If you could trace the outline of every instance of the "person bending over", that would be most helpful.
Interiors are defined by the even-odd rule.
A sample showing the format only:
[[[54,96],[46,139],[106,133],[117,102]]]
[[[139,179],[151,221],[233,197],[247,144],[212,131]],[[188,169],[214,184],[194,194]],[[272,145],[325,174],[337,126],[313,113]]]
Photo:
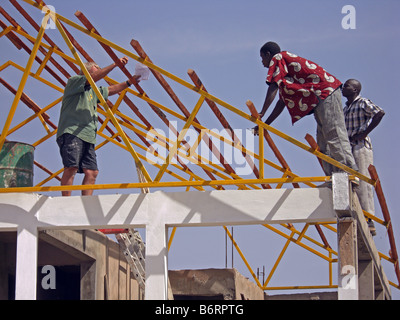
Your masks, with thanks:
[[[305,116],[313,114],[317,123],[317,142],[322,153],[353,169],[358,170],[352,152],[347,132],[343,113],[340,88],[342,84],[339,80],[316,63],[289,52],[281,50],[278,44],[274,42],[268,42],[259,50],[263,66],[268,69],[266,82],[268,86],[267,94],[261,111],[259,115],[263,118],[279,91],[279,99],[265,123],[269,125],[279,116],[285,107],[289,112],[293,124]],[[323,168],[326,175],[329,176],[341,170],[323,161]],[[258,134],[258,126],[254,131]]]

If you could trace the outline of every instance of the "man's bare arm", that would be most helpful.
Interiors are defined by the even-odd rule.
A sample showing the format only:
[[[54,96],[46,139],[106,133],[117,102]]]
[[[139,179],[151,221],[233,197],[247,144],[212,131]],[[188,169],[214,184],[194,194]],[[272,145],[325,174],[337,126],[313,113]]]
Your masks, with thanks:
[[[374,115],[374,116],[371,121],[371,122],[364,132],[358,134],[351,137],[350,140],[352,141],[356,141],[365,139],[372,130],[376,128],[381,121],[385,113],[382,109],[381,111]]]
[[[276,104],[274,109],[269,116],[265,122],[265,123],[269,125],[281,114],[285,107],[285,103],[280,99],[279,99]]]
[[[278,91],[278,85],[275,83],[271,83],[268,88],[268,89],[264,104],[263,105],[262,112],[261,110],[260,114],[261,119],[265,114],[268,109],[274,100]]]
[[[118,64],[114,63],[102,69],[99,68],[91,72],[91,76],[94,81],[95,82],[96,82],[102,79],[110,73],[117,65]],[[126,57],[124,57],[120,59],[120,60],[123,65],[126,65],[128,62],[128,58]]]
[[[138,83],[139,81],[140,76],[136,75],[130,79],[130,80],[113,85],[109,86],[108,91],[108,96],[111,96],[120,92],[124,90],[134,83]]]
[[[270,125],[281,113],[285,107],[285,106],[284,102],[280,99],[279,99],[276,104],[275,107],[265,122],[266,124]],[[259,134],[259,127],[257,126],[255,127],[254,128],[254,134],[257,135]]]
[[[91,76],[94,82],[96,82],[102,79],[116,67],[116,64],[114,63],[110,65],[101,69],[98,69],[91,73]],[[87,84],[89,83],[87,80]]]

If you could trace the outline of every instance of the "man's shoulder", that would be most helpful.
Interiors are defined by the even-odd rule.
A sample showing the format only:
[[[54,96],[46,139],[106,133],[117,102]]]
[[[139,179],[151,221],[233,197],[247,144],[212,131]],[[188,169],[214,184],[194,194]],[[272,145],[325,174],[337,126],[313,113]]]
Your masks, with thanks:
[[[359,96],[356,97],[355,101],[372,101],[369,99],[364,97],[359,95]]]
[[[65,87],[64,94],[64,95],[75,94],[75,93],[83,91],[83,89],[86,83],[86,79],[84,75],[74,75],[69,78]]]
[[[365,111],[366,112],[371,113],[376,113],[382,110],[383,112],[382,108],[375,104],[371,99],[360,96],[358,96],[352,104],[351,107],[355,109],[360,109]]]
[[[87,79],[85,77],[84,75],[74,75],[72,76],[68,79],[67,84],[72,83],[79,82]]]
[[[356,98],[355,101],[361,104],[371,105],[375,105],[371,99],[360,96]]]
[[[278,54],[281,55],[282,58],[292,60],[298,60],[296,59],[303,60],[308,60],[296,54],[288,51],[283,51]]]
[[[291,52],[287,51],[283,51],[273,56],[278,60],[284,60],[286,64],[297,63],[299,63],[302,67],[306,67],[310,70],[314,70],[319,69],[325,71],[320,65],[310,60]]]
[[[273,56],[272,59],[279,60],[290,58],[302,58],[297,55],[287,51],[281,51]]]

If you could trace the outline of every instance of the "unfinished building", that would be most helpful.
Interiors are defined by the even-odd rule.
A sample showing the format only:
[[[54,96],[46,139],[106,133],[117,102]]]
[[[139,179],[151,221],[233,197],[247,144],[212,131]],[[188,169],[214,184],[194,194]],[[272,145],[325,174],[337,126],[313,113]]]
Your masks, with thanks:
[[[23,72],[17,88],[1,77],[0,81],[14,97],[8,111],[0,139],[1,160],[15,160],[12,171],[21,173],[23,177],[3,179],[4,184],[0,189],[0,255],[7,258],[0,260],[0,298],[33,299],[47,298],[44,288],[51,285],[52,267],[67,279],[68,285],[56,285],[61,292],[53,292],[61,299],[142,299],[166,299],[171,298],[264,299],[263,291],[278,289],[269,285],[270,278],[290,242],[328,262],[329,282],[316,288],[337,290],[329,297],[340,299],[391,299],[391,288],[400,289],[400,276],[397,252],[389,212],[375,167],[370,168],[371,177],[366,177],[318,151],[318,147],[309,135],[307,145],[262,122],[252,102],[247,102],[248,114],[210,94],[193,69],[188,71],[192,84],[164,70],[153,63],[138,41],[132,40],[130,50],[104,39],[82,12],[77,11],[76,16],[83,25],[74,22],[51,10],[40,0],[9,0],[16,10],[37,32],[32,37],[4,8],[0,9],[7,22],[0,21],[2,29],[0,39],[8,39],[13,46],[28,53],[26,67],[9,60],[0,67],[0,72]],[[15,153],[6,151],[15,133],[27,131],[23,143],[35,147],[35,154],[45,152],[58,127],[52,122],[54,109],[60,103],[67,78],[85,69],[81,57],[88,61],[95,60],[83,45],[76,40],[73,31],[95,40],[126,77],[132,78],[131,72],[119,62],[118,55],[124,55],[148,67],[153,76],[172,101],[174,108],[152,99],[138,83],[120,93],[115,101],[104,100],[90,74],[84,72],[100,102],[97,109],[100,126],[97,133],[102,142],[95,146],[97,150],[115,146],[130,157],[129,167],[138,173],[135,181],[93,185],[58,186],[62,169],[50,170],[48,165],[31,159],[31,167],[19,168]],[[218,226],[223,228],[244,261],[245,257],[227,226],[260,225],[288,240],[266,281],[260,282],[249,263],[245,262],[254,282],[244,278],[234,270],[168,271],[168,252],[176,228],[196,226]],[[343,172],[328,176],[301,177],[292,170],[269,133],[295,146],[300,155],[309,154],[340,168]],[[381,207],[383,220],[362,210],[351,184],[357,178],[373,185]],[[255,150],[248,149],[235,133],[228,120],[230,116],[239,117],[246,127],[257,125],[261,128]],[[386,228],[391,250],[389,256],[378,251],[367,227],[366,218],[370,218]],[[240,153],[254,177],[241,176],[228,162],[214,141],[221,142]],[[39,83],[52,93],[51,100],[42,105],[35,103],[36,92],[27,90],[28,80]],[[199,114],[207,105],[224,130],[218,133],[199,121]],[[89,197],[57,197],[54,191],[99,189],[105,193]],[[188,90],[195,98],[190,111],[177,95],[168,81]],[[137,240],[125,236],[137,228],[144,228],[146,236],[145,247]],[[382,259],[393,265],[398,283],[388,280],[382,266]],[[21,103],[31,108],[31,114],[19,122],[14,116]],[[59,33],[59,44],[46,33],[47,21],[52,21]],[[36,22],[29,13],[31,9],[45,12],[43,21]],[[325,235],[327,231],[337,234],[336,245],[327,242]],[[118,244],[102,234],[115,229]],[[200,151],[207,147],[217,161],[210,161]],[[110,194],[105,191],[116,190],[126,191],[132,189],[140,193]],[[316,183],[332,181],[332,188],[316,188]],[[145,105],[153,117],[150,122],[138,104]],[[185,138],[189,129],[197,137],[189,143]],[[290,289],[308,290],[316,286],[294,286]],[[308,229],[317,230],[318,239],[308,235]],[[172,133],[172,137],[157,129],[163,126]],[[278,162],[265,157],[268,149]],[[337,268],[337,279],[333,279],[333,265]],[[106,77],[107,84],[116,84],[114,79]],[[31,135],[29,125],[39,127]],[[316,245],[318,249],[310,248],[306,240]],[[37,182],[32,181],[33,169]],[[31,150],[22,155],[34,154]]]

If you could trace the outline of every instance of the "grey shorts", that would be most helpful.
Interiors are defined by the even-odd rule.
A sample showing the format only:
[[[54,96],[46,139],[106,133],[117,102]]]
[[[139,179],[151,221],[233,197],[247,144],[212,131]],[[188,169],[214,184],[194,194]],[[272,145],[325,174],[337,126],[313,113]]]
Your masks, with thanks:
[[[59,146],[63,164],[66,169],[71,167],[78,168],[78,173],[83,173],[83,169],[98,170],[97,161],[95,152],[95,148],[94,144],[90,144],[71,134],[66,133],[56,139]]]

